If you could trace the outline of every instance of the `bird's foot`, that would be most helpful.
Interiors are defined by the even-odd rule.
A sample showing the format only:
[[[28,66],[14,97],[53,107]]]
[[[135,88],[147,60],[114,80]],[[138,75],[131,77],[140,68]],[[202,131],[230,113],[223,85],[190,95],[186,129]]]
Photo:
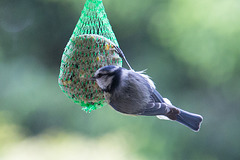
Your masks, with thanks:
[[[177,120],[177,115],[181,114],[180,113],[180,112],[176,107],[172,106],[168,106],[168,107],[170,110],[166,115],[169,119],[173,120]]]

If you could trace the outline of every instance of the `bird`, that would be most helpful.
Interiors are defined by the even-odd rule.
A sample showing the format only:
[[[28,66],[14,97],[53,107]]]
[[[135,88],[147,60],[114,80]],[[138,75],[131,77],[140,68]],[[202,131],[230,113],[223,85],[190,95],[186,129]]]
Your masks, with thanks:
[[[124,114],[140,116],[155,116],[160,119],[165,119],[169,120],[176,121],[188,127],[197,133],[199,131],[203,118],[201,115],[188,112],[173,105],[167,98],[163,98],[159,92],[157,91],[153,81],[151,80],[149,76],[144,73],[144,71],[139,72],[135,71],[131,68],[129,70],[125,68],[111,65],[99,68],[90,79],[93,81],[95,81],[104,93],[104,96],[109,105],[117,111]]]

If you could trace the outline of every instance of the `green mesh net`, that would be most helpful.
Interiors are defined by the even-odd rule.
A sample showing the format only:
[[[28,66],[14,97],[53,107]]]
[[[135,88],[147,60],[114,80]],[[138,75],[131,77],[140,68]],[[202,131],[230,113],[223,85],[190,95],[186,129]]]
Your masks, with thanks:
[[[122,66],[122,60],[116,52],[115,47],[119,45],[114,34],[111,26],[107,18],[102,1],[103,0],[87,0],[84,6],[81,16],[65,49],[62,57],[58,82],[60,87],[65,94],[76,103],[81,105],[85,111],[90,112],[104,105],[105,104],[103,92],[101,90],[95,82],[90,81],[90,77],[94,75],[95,71],[101,67],[108,65],[113,65]]]

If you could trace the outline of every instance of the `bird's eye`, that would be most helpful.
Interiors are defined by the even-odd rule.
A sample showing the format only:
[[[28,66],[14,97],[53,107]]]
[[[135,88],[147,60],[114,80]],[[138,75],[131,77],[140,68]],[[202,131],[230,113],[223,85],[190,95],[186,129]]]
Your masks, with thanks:
[[[100,73],[99,73],[97,76],[97,78],[100,78],[104,75]]]

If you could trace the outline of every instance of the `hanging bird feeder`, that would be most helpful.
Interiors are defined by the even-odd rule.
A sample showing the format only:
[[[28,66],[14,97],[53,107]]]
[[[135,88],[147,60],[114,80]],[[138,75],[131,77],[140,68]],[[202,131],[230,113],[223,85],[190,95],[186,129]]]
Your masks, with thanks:
[[[86,0],[83,10],[78,22],[68,43],[67,44],[62,57],[58,82],[61,89],[66,95],[76,103],[81,105],[85,111],[90,112],[104,105],[105,104],[103,92],[101,90],[95,82],[90,81],[90,77],[92,77],[96,70],[104,66],[111,65],[122,66],[122,60],[117,53],[118,43],[108,19],[103,6],[102,0]]]

